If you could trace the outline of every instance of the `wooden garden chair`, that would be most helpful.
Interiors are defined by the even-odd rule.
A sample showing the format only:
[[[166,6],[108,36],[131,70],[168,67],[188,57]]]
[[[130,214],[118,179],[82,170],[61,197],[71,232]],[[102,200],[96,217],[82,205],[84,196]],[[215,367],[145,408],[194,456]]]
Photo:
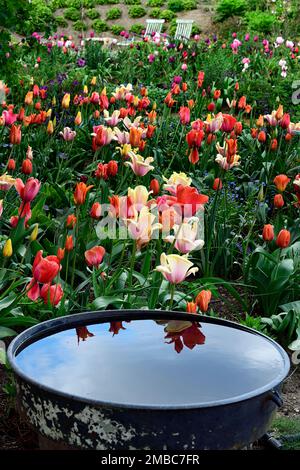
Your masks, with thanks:
[[[194,20],[190,20],[178,19],[177,21],[176,19],[177,26],[174,38],[175,40],[179,40],[188,41],[190,38],[192,32],[192,28]]]

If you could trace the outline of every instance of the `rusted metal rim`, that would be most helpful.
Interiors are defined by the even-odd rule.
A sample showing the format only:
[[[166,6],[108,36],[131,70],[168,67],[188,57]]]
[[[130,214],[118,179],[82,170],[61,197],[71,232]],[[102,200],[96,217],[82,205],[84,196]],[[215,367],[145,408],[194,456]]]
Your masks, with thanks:
[[[170,410],[207,408],[228,405],[257,397],[269,391],[271,401],[273,394],[273,390],[281,384],[288,374],[290,367],[290,363],[288,355],[280,345],[267,336],[253,329],[231,321],[207,316],[182,312],[177,312],[157,310],[122,310],[90,311],[52,319],[33,326],[23,332],[15,338],[9,346],[7,354],[8,360],[15,374],[24,381],[29,383],[37,388],[71,400],[87,403],[91,405],[99,406],[134,409]],[[246,332],[260,336],[273,345],[281,355],[283,360],[283,366],[274,380],[267,384],[250,392],[234,397],[221,400],[199,403],[175,405],[168,405],[130,404],[97,400],[70,394],[42,384],[25,374],[16,363],[15,358],[24,348],[38,340],[58,332],[71,329],[76,327],[115,321],[138,320],[171,320],[173,319],[216,324],[245,331]]]

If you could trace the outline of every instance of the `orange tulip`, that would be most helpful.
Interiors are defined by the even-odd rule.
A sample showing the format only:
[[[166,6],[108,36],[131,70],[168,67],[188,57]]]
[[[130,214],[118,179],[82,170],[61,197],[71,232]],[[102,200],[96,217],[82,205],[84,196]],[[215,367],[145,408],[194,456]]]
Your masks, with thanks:
[[[59,247],[57,251],[57,258],[58,258],[60,262],[64,259],[65,252],[65,248],[61,248]]]
[[[70,95],[71,94],[67,93],[63,96],[62,102],[62,106],[64,109],[68,109],[70,104]]]
[[[66,224],[67,228],[69,228],[73,229],[75,227],[77,220],[76,216],[73,214],[71,214],[67,216]]]
[[[150,189],[152,192],[153,196],[154,196],[158,195],[160,190],[160,186],[158,180],[154,178],[154,179],[151,180],[150,185]]]
[[[187,302],[186,309],[187,312],[190,313],[197,313],[197,304],[194,302]]]
[[[72,235],[68,235],[66,238],[65,246],[65,250],[68,251],[68,252],[73,250],[74,246],[73,237]]]
[[[94,202],[92,206],[90,212],[90,216],[94,219],[99,219],[101,215],[101,204],[98,202]]]
[[[273,225],[269,224],[265,224],[263,230],[263,234],[262,234],[264,241],[272,241],[274,238],[274,229]]]
[[[27,92],[27,93],[25,97],[24,102],[27,105],[31,105],[33,102],[33,93],[34,92],[31,91]]]
[[[19,145],[21,142],[22,133],[21,132],[21,125],[18,125],[12,124],[10,131],[10,143],[12,144]]]
[[[284,200],[281,194],[278,194],[274,196],[274,205],[276,208],[280,208],[284,206]]]
[[[276,240],[276,245],[281,248],[286,248],[288,245],[289,247],[291,235],[289,231],[285,229],[282,229],[279,233]]]
[[[210,290],[202,290],[197,296],[195,300],[197,304],[202,312],[206,312],[208,310],[209,302],[210,304],[212,294]]]
[[[129,142],[132,146],[133,147],[139,147],[141,142],[141,138],[143,131],[142,129],[139,129],[133,126],[130,129],[129,138]]]
[[[93,266],[97,268],[98,268],[102,261],[105,254],[105,249],[101,246],[95,246],[89,250],[85,251],[85,258],[87,263],[89,267]]]
[[[31,160],[27,158],[28,159],[23,160],[21,170],[23,174],[28,175],[32,173],[32,164]]]
[[[290,181],[290,178],[286,177],[288,176],[284,174],[280,174],[275,177],[273,181],[278,191],[282,192],[285,191],[285,190],[287,186]]]
[[[222,189],[222,180],[219,178],[215,178],[214,182],[213,183],[212,189],[214,190],[218,190]]]
[[[74,201],[76,205],[82,205],[84,204],[86,199],[87,193],[93,186],[94,185],[89,185],[88,187],[85,183],[81,182],[79,183],[77,183],[74,193]]]

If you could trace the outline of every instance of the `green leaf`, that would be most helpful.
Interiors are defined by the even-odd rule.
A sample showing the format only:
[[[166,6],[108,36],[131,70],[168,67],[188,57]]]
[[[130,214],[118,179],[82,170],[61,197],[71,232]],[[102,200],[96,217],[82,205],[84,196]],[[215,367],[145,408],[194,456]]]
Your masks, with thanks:
[[[6,309],[8,307],[15,301],[16,297],[14,294],[12,294],[6,297],[1,300],[0,301],[0,311]]]
[[[13,330],[9,328],[2,326],[0,326],[0,339],[2,339],[7,337],[11,337],[17,335],[17,333]]]
[[[300,301],[293,301],[295,302],[291,302],[284,304],[280,305],[279,307],[285,312],[290,312],[288,311],[292,310],[298,314],[300,314]]]
[[[112,296],[103,296],[96,298],[92,303],[92,308],[96,309],[97,310],[102,310],[106,309],[109,305],[117,306],[123,304],[124,300],[120,298]]]

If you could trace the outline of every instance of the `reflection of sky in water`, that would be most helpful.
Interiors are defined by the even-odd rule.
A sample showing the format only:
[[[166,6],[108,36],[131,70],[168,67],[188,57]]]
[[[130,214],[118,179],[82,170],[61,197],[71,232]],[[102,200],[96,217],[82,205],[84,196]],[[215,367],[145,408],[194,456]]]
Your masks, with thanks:
[[[24,349],[17,357],[16,361],[19,367],[30,377],[47,386],[75,395],[100,400],[125,403],[148,404],[178,404],[204,402],[225,399],[249,392],[265,385],[275,379],[282,370],[283,360],[276,348],[262,337],[236,329],[203,323],[201,330],[206,337],[205,344],[196,346],[191,350],[185,347],[178,355],[174,349],[174,344],[166,344],[164,338],[164,327],[150,320],[141,321],[123,322],[126,331],[122,330],[114,337],[108,332],[109,324],[92,325],[87,328],[95,335],[78,345],[75,329],[64,331],[40,340]]]

